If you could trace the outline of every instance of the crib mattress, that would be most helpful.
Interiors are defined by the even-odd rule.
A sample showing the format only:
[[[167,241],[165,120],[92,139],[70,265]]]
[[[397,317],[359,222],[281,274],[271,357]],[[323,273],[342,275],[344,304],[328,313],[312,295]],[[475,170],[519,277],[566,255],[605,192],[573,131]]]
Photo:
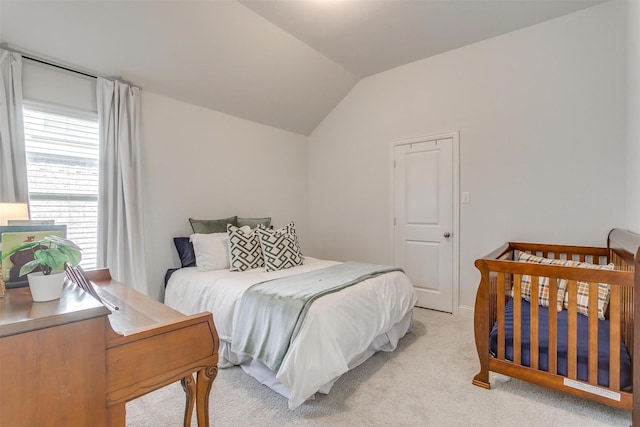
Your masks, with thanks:
[[[598,385],[605,387],[609,387],[609,320],[598,320]],[[588,381],[588,317],[578,313],[577,330],[578,334],[577,363],[577,378],[582,381]],[[557,321],[557,374],[567,376],[568,318],[567,310],[558,312]],[[540,306],[538,311],[539,349],[538,365],[540,370],[548,372],[548,307]],[[522,300],[521,311],[521,365],[530,366],[530,305],[528,301]],[[505,355],[506,359],[513,361],[513,298],[505,306]],[[632,384],[631,362],[630,357],[622,341],[620,341],[620,386],[622,390]],[[493,326],[490,335],[490,350],[493,355],[497,354],[497,321]]]

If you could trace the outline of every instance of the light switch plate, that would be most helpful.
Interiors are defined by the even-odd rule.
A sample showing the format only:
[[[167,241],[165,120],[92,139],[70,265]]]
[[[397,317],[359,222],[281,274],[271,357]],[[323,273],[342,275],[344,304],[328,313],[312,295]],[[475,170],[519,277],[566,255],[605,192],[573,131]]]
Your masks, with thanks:
[[[468,192],[462,192],[462,203],[465,204],[470,204],[470,193]]]

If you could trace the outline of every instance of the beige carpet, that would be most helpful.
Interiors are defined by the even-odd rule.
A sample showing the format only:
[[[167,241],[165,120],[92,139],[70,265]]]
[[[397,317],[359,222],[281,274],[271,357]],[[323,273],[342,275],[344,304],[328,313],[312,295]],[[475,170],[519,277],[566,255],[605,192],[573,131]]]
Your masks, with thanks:
[[[414,309],[415,326],[412,332],[401,340],[399,347],[394,353],[379,353],[337,381],[329,395],[320,395],[293,411],[289,410],[285,399],[245,374],[240,368],[221,369],[213,385],[210,402],[211,424],[218,427],[261,426],[450,426],[628,426],[632,423],[630,413],[497,375],[492,375],[492,390],[485,390],[471,385],[471,379],[478,369],[471,320],[423,309]],[[182,426],[184,395],[178,382],[127,404],[127,425],[133,427]]]

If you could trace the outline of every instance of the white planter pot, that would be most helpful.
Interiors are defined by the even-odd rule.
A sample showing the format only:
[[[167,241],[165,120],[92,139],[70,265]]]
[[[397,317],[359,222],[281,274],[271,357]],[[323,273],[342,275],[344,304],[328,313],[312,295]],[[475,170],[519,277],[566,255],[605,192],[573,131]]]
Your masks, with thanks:
[[[61,297],[65,276],[65,271],[54,273],[45,276],[42,272],[31,273],[27,275],[32,297],[34,302],[44,302],[58,299]]]

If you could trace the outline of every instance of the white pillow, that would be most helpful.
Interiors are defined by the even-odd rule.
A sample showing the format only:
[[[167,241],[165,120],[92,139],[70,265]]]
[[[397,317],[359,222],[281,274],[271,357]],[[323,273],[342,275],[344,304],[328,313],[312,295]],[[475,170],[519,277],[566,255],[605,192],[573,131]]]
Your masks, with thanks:
[[[193,234],[190,236],[190,240],[193,245],[196,261],[196,265],[199,271],[208,271],[226,269],[230,269],[228,233],[224,232],[225,233]],[[250,226],[241,227],[244,231],[250,232]]]

